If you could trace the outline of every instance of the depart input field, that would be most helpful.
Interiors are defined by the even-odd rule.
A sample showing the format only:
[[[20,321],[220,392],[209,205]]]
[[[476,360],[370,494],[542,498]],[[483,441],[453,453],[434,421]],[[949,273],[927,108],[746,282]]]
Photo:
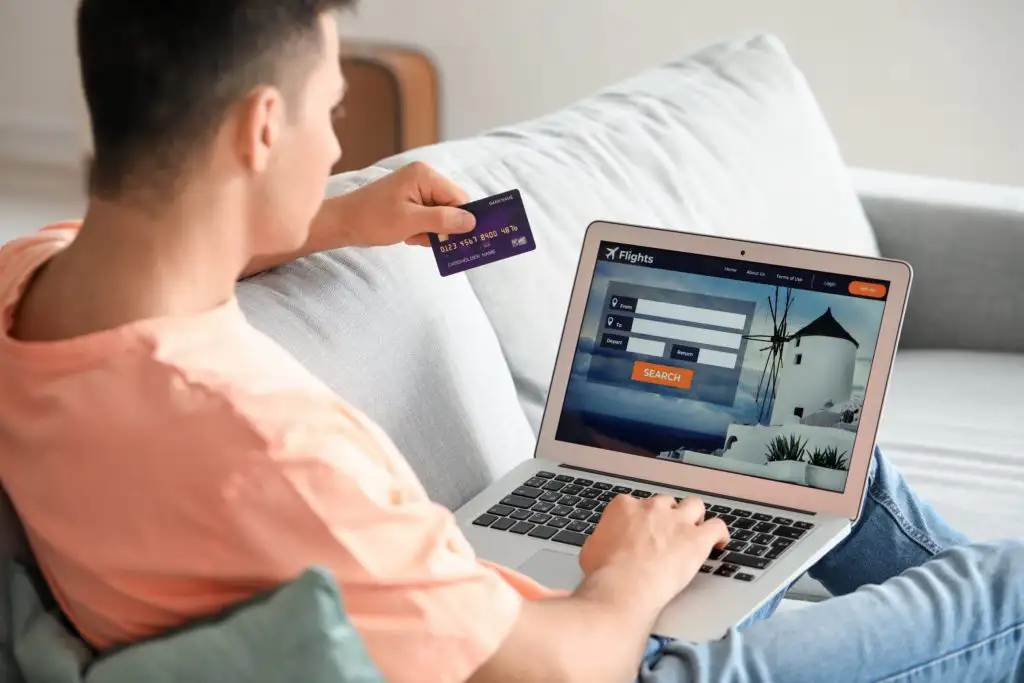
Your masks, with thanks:
[[[714,310],[646,299],[638,299],[636,306],[636,315],[656,317],[679,321],[740,330],[745,329],[747,317],[741,314]]]
[[[739,349],[742,343],[742,334],[693,327],[640,318],[633,318],[631,329],[633,334],[664,338],[708,346],[714,346],[731,349]],[[717,313],[712,310],[708,313]]]

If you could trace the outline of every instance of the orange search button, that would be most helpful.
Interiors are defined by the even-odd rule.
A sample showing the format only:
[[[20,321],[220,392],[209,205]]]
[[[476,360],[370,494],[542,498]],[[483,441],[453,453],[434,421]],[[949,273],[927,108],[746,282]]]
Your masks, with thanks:
[[[637,381],[684,389],[690,389],[694,374],[692,370],[663,365],[654,364],[636,360],[633,367],[632,380]]]
[[[850,294],[867,297],[878,298],[885,297],[887,289],[885,285],[858,281],[854,281],[850,283],[849,290]]]

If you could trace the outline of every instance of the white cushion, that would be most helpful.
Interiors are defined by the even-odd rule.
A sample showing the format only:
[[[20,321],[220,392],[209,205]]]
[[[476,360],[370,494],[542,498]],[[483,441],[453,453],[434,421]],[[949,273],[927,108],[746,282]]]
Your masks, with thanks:
[[[468,272],[468,277],[500,339],[532,427],[539,425],[584,231],[590,222],[601,219],[861,254],[877,254],[877,247],[834,139],[805,80],[778,41],[768,36],[719,45],[642,75],[550,116],[473,139],[417,150],[382,163],[392,169],[413,159],[427,160],[462,184],[475,198],[519,187],[539,246],[534,253]]]
[[[238,288],[239,301],[251,323],[278,342],[344,399],[374,419],[395,441],[435,500],[456,508],[533,452],[534,438],[520,407],[498,341],[466,279],[438,277],[433,257],[427,249],[402,246],[386,249],[347,249],[313,256],[245,281]],[[334,178],[329,191],[335,194],[350,190],[356,182],[365,182],[372,174],[355,178]]]
[[[532,253],[452,277],[440,278],[429,251],[399,247],[372,251],[348,250],[317,256],[241,284],[239,297],[252,322],[272,336],[340,394],[387,429],[437,500],[455,507],[533,451],[583,234],[590,221],[606,219],[860,253],[875,253],[875,244],[833,140],[805,81],[776,40],[764,37],[718,46],[643,75],[547,117],[468,140],[414,150],[369,169],[335,178],[329,194],[341,193],[419,158],[428,161],[461,184],[475,199],[515,187],[521,188],[539,248]]]

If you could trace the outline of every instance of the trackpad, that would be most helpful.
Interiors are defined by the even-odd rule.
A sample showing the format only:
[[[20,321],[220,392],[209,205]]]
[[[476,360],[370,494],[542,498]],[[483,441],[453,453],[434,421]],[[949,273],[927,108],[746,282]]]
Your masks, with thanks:
[[[532,556],[525,562],[518,567],[519,571],[534,579],[543,585],[554,589],[569,590],[575,589],[585,576],[579,566],[579,560],[577,555],[563,553],[551,550],[541,550]]]

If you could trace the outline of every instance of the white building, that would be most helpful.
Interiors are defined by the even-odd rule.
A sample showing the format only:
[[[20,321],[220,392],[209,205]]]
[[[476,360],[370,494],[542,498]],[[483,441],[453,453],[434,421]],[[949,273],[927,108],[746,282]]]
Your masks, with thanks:
[[[847,401],[852,393],[858,343],[835,318],[830,309],[796,333],[784,347],[782,368],[779,374],[777,394],[773,406],[770,425],[798,424],[803,417],[821,409],[828,402],[838,403]]]

